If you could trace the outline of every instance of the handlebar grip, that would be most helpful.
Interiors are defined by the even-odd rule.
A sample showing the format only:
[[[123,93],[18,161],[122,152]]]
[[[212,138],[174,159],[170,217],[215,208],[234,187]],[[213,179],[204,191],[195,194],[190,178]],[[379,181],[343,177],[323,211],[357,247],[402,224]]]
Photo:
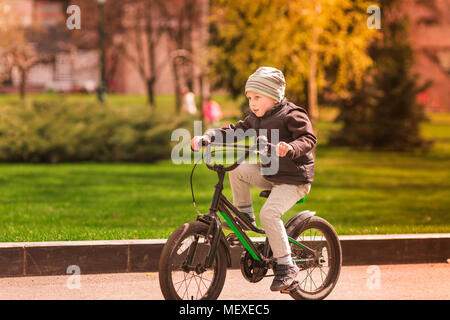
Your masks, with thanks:
[[[201,146],[206,146],[210,144],[211,144],[211,139],[207,136],[202,136],[204,137],[200,139],[201,143]]]
[[[198,147],[201,148],[201,147],[209,145],[211,142],[210,138],[208,136],[204,136],[200,138],[198,142]],[[196,152],[201,151],[199,150],[194,150],[191,144],[191,151]]]

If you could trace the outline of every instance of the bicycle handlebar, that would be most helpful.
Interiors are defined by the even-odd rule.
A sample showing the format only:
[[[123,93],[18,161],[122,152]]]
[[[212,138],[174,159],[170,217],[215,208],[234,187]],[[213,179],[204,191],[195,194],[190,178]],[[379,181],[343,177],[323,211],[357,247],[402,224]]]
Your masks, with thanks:
[[[272,144],[273,143],[268,142],[267,137],[263,136],[256,137],[257,143],[251,146],[234,144],[229,144],[223,143],[221,144],[212,142],[209,140],[202,138],[199,142],[199,146],[219,146],[224,147],[228,146],[236,148],[240,147],[245,149],[245,155],[239,159],[233,164],[229,166],[219,165],[213,165],[213,166],[208,163],[208,159],[211,155],[210,151],[208,156],[205,157],[205,163],[208,168],[212,170],[216,171],[216,168],[220,167],[225,171],[229,171],[233,170],[242,163],[243,160],[247,159],[251,152],[261,153],[260,151],[256,151],[259,145],[259,141],[262,140],[265,145],[276,149],[276,145]],[[292,155],[292,150],[289,150],[286,156],[290,154]],[[197,151],[191,148],[192,151],[196,152]]]

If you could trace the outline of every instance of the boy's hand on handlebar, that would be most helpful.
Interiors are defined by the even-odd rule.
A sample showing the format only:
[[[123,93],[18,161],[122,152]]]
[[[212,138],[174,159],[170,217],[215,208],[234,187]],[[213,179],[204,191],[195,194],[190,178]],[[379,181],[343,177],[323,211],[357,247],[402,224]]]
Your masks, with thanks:
[[[201,150],[201,146],[199,146],[199,143],[202,137],[200,136],[194,136],[191,140],[191,148],[193,151],[197,151]]]
[[[284,142],[279,142],[276,146],[276,152],[277,156],[282,157],[286,156],[289,151],[293,151],[293,147],[289,144]]]
[[[210,141],[208,136],[193,136],[195,137],[191,139],[191,149],[194,151],[198,151],[202,149],[202,146],[206,146]]]

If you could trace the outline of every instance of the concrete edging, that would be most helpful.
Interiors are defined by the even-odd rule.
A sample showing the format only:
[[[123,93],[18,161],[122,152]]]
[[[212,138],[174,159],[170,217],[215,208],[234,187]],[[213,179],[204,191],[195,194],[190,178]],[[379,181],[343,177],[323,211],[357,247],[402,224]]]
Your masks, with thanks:
[[[77,241],[63,242],[26,242],[0,243],[0,277],[8,277],[46,275],[64,275],[73,273],[67,271],[69,266],[74,265],[79,266],[81,274],[116,273],[133,272],[157,272],[160,254],[167,239],[150,239],[148,240]],[[343,255],[343,265],[368,265],[446,262],[450,257],[450,233],[444,234],[412,234],[340,236]],[[240,268],[239,260],[242,249],[236,248],[231,250],[232,262],[232,268]],[[258,243],[266,238],[251,238]]]

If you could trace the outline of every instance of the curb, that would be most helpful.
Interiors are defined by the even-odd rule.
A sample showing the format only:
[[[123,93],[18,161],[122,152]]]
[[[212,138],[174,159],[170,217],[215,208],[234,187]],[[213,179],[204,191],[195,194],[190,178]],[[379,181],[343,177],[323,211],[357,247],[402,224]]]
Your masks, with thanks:
[[[34,276],[45,275],[61,275],[74,274],[68,271],[68,267],[72,265],[78,266],[81,274],[117,273],[136,272],[157,272],[160,254],[167,239],[151,239],[149,240],[78,241],[64,242],[44,242],[0,243],[0,277]],[[450,233],[444,234],[415,234],[340,236],[344,266],[357,265],[368,265],[446,262],[450,257]],[[231,251],[232,268],[240,268],[239,260],[242,249],[234,247]],[[251,238],[256,242],[262,242],[266,238]]]

